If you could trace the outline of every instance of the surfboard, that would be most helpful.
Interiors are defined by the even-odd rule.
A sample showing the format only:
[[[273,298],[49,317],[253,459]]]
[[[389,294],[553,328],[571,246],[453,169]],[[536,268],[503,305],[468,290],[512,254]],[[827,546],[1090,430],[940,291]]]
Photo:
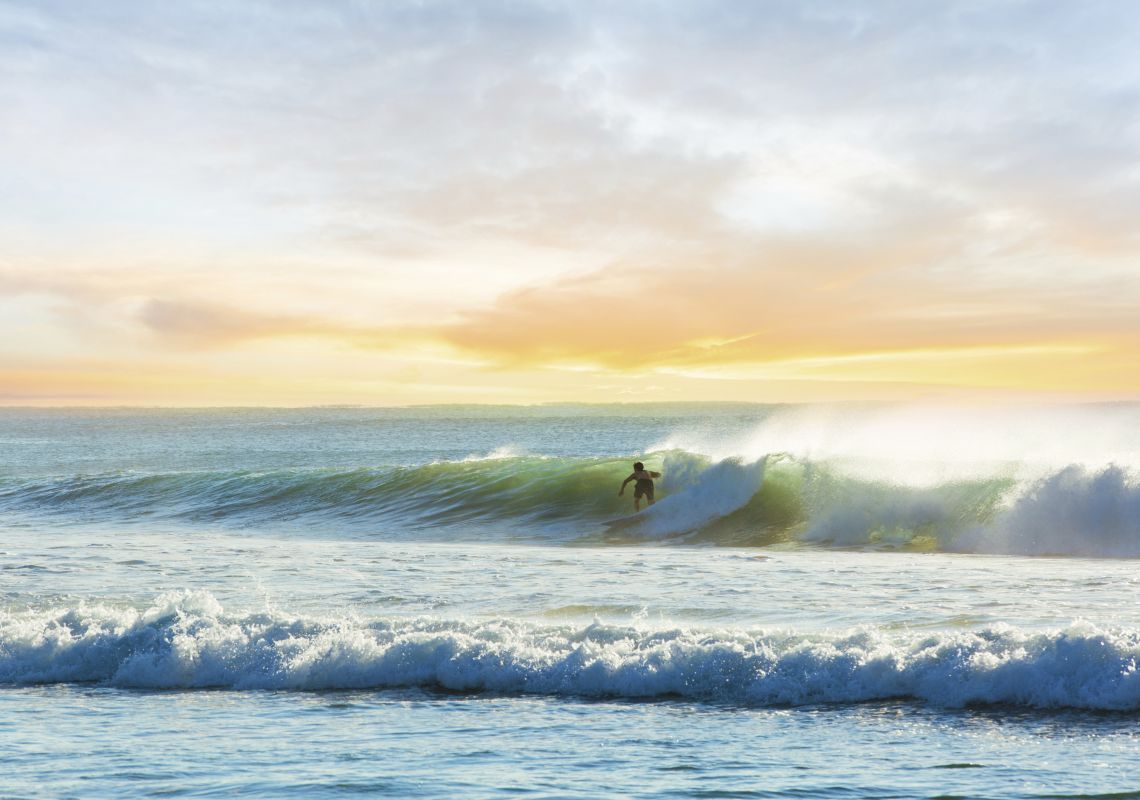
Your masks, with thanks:
[[[643,519],[643,512],[634,512],[636,513],[606,521],[602,524],[609,530],[618,530],[629,527]]]

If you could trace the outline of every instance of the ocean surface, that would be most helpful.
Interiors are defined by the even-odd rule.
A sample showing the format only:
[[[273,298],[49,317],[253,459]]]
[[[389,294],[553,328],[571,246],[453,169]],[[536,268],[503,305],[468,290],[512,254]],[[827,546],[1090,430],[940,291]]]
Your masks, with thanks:
[[[1125,798],[1140,792],[1140,406],[797,406],[659,404],[598,406],[151,410],[0,409],[0,797],[164,797]],[[656,506],[632,516],[632,488],[616,496],[635,459],[660,472]]]

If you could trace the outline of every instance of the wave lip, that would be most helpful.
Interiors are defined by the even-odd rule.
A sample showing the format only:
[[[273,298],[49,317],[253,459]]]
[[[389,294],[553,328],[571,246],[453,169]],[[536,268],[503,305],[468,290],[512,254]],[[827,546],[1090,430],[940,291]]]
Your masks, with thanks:
[[[943,707],[1000,704],[1047,709],[1068,708],[1125,711],[1140,710],[1140,629],[1102,630],[1081,623],[1059,631],[1027,632],[1009,626],[923,635],[889,633],[868,629],[832,635],[722,630],[657,630],[615,625],[554,626],[504,619],[487,621],[302,619],[271,613],[231,616],[206,592],[167,595],[146,611],[95,606],[0,615],[0,683],[11,685],[90,682],[125,688],[200,688],[314,690],[419,687],[478,692],[624,698],[677,698],[758,706],[790,706],[906,699]]]

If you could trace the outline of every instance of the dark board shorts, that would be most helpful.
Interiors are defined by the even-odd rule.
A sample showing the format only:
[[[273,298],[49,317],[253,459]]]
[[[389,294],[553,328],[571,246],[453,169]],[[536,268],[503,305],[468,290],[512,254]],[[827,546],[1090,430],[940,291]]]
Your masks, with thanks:
[[[635,500],[643,496],[647,497],[651,502],[654,498],[654,484],[652,480],[644,479],[640,479],[636,481],[634,494]]]

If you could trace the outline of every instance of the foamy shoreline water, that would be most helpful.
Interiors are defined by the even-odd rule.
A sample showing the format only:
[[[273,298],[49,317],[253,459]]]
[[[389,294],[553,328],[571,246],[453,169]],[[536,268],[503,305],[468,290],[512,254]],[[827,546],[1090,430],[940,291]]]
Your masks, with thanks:
[[[1048,709],[1140,711],[1140,629],[1103,630],[1083,623],[1058,631],[1027,633],[1005,625],[966,631],[884,632],[870,628],[829,635],[723,629],[660,628],[603,624],[550,626],[506,619],[465,623],[433,618],[385,620],[313,619],[278,614],[229,615],[208,592],[167,596],[143,612],[96,605],[0,615],[0,684],[96,683],[119,688],[164,689],[216,688],[314,690],[418,687],[462,691],[629,699],[676,698],[753,706],[788,706],[908,699],[950,708],[986,704]]]

